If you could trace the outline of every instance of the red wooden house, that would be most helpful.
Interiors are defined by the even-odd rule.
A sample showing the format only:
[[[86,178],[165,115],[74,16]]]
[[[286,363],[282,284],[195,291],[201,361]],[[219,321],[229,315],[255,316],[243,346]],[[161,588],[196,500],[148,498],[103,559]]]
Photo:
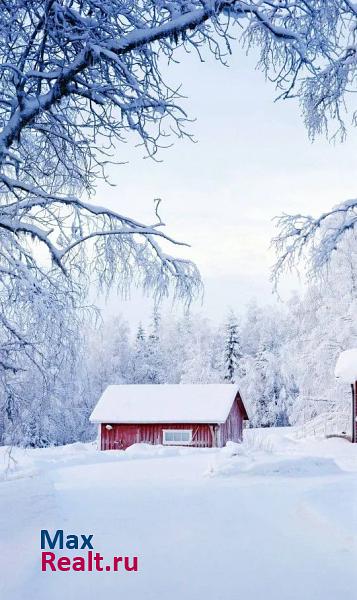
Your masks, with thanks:
[[[154,385],[112,385],[107,388],[96,405],[90,417],[90,422],[99,424],[100,450],[124,449],[135,443],[142,442],[154,444],[191,446],[200,447],[223,447],[228,440],[238,442],[242,441],[243,421],[249,417],[237,387],[231,384],[178,384],[172,385],[166,384]]]

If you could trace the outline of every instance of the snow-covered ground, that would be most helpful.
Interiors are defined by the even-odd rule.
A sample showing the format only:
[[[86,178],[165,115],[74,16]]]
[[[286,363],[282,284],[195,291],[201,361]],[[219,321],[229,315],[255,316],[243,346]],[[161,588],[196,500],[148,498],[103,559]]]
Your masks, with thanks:
[[[94,445],[75,444],[67,447],[33,450],[1,449],[0,518],[1,564],[0,597],[6,600],[75,600],[105,598],[159,600],[296,600],[351,600],[356,597],[357,579],[357,447],[342,439],[294,439],[293,429],[248,430],[243,445],[217,450],[201,450],[135,446],[124,452],[97,453]],[[40,572],[40,529],[63,529],[66,534],[93,534],[93,548],[108,560],[114,555],[139,556],[139,572]],[[85,555],[86,551],[66,550],[65,555]]]

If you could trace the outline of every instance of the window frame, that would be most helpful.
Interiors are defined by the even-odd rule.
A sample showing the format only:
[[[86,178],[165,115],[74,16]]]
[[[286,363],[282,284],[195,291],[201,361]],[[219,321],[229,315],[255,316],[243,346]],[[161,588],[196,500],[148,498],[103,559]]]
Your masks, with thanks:
[[[162,432],[162,441],[163,445],[177,445],[184,446],[191,445],[192,443],[193,434],[192,429],[163,429]],[[179,432],[184,432],[189,434],[189,440],[185,441],[172,440],[166,440],[166,434],[168,433],[172,433],[174,434]]]

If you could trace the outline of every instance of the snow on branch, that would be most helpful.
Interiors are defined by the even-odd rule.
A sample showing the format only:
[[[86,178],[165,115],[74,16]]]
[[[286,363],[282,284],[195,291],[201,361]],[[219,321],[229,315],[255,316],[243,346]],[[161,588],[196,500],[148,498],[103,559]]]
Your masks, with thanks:
[[[341,244],[348,232],[354,232],[357,222],[357,199],[352,199],[339,204],[330,211],[324,213],[316,218],[302,214],[290,215],[284,214],[276,219],[279,232],[272,242],[278,258],[273,270],[273,277],[276,281],[282,273],[295,267],[303,260],[310,275],[316,274],[329,264],[333,254]]]

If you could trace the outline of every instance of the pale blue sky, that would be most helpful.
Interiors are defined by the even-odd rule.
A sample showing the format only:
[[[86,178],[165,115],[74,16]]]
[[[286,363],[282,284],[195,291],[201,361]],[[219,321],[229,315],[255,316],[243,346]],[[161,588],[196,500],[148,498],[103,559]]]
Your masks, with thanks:
[[[173,83],[182,82],[185,95],[184,105],[190,116],[197,119],[189,128],[198,141],[195,145],[187,140],[175,140],[174,147],[160,152],[161,163],[142,159],[143,151],[129,144],[119,147],[118,160],[129,160],[128,164],[111,168],[111,179],[118,185],[113,190],[99,184],[96,200],[142,221],[152,222],[153,198],[163,198],[162,215],[167,225],[167,232],[193,245],[188,251],[177,248],[177,254],[191,258],[199,265],[206,287],[204,310],[211,317],[221,319],[229,306],[239,308],[252,297],[263,303],[272,301],[269,273],[274,257],[269,245],[274,229],[271,218],[283,212],[318,213],[356,194],[355,169],[356,132],[351,128],[345,144],[331,145],[325,138],[310,144],[296,101],[273,102],[276,94],[272,84],[266,82],[262,73],[255,70],[253,57],[246,57],[239,49],[231,59],[229,68],[225,68],[210,57],[202,65],[195,55],[185,56],[180,64],[169,66],[168,76]],[[148,303],[139,299],[135,292],[130,303],[111,297],[109,310],[121,312],[136,320],[141,311],[147,313]],[[288,277],[282,287],[286,297],[296,282]]]

